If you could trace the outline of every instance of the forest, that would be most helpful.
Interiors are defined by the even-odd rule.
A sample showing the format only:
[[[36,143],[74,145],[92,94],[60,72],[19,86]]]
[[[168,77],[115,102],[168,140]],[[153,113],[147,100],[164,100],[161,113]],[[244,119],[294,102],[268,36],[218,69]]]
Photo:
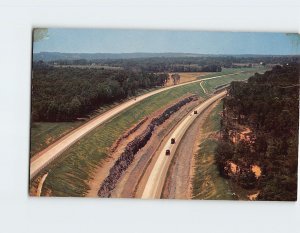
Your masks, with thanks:
[[[157,74],[146,72],[115,70],[109,70],[67,67],[64,68],[51,66],[43,62],[38,62],[33,64],[32,75],[32,121],[73,121],[80,117],[84,117],[101,106],[136,95],[140,90],[163,86],[167,80],[169,74],[163,73]]]
[[[127,70],[133,70],[143,72],[218,72],[222,71],[222,67],[226,68],[247,67],[251,67],[256,64],[270,65],[292,63],[298,61],[300,56],[274,56],[252,55],[211,55],[189,54],[172,54],[168,53],[152,54],[141,54],[137,53],[127,54],[64,54],[40,53],[34,55],[35,62],[42,61],[50,65],[82,65],[87,66],[96,65],[100,65],[108,67],[115,67]]]
[[[232,67],[235,63],[245,64],[258,63],[262,62],[266,64],[275,64],[292,63],[299,60],[299,55],[246,55],[211,55],[187,53],[123,53],[119,54],[105,53],[66,53],[44,52],[33,54],[33,61],[36,62],[41,60],[50,64],[56,63],[61,64],[67,64],[71,65],[76,63],[79,64],[90,64],[94,63],[99,64],[108,64],[114,66],[128,67],[133,65],[136,66],[145,66],[147,64],[151,65],[156,64],[179,64],[183,65],[196,64],[199,66],[204,66],[213,64],[225,67]]]
[[[70,60],[65,60],[51,61],[47,63],[51,65],[57,64],[55,65],[101,65],[111,67],[111,68],[116,67],[121,68],[127,70],[133,70],[145,72],[221,72],[222,70],[220,62],[213,60],[200,59],[190,58],[140,58],[136,59],[121,59],[89,60],[84,59]],[[230,65],[227,66],[230,67]]]
[[[299,101],[299,65],[298,63],[281,66],[276,66],[270,71],[268,71],[263,74],[256,74],[249,78],[248,82],[232,82],[229,88],[228,95],[224,100],[224,104],[221,125],[221,139],[216,149],[216,159],[221,175],[229,179],[240,187],[246,190],[259,190],[258,200],[271,200],[278,201],[282,200],[293,201],[297,199],[297,179],[298,137]],[[258,177],[252,170],[253,166],[260,167],[260,172]],[[248,128],[248,134],[242,137],[240,132]],[[234,163],[234,169],[229,169],[231,168]]]

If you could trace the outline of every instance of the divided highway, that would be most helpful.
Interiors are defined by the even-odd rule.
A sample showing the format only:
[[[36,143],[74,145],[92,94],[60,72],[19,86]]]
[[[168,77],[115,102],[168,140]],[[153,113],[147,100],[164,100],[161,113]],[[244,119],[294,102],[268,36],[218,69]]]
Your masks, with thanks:
[[[119,113],[139,102],[149,97],[164,91],[181,86],[188,85],[192,83],[200,82],[204,81],[218,78],[226,76],[230,76],[240,74],[238,73],[228,74],[205,78],[197,80],[159,89],[140,96],[135,99],[130,100],[117,106],[110,110],[89,121],[80,127],[72,131],[59,140],[54,143],[45,149],[33,156],[30,161],[30,179],[37,175],[40,171],[48,165],[60,155],[67,149],[81,138],[94,129],[98,126],[110,119]]]
[[[181,140],[187,130],[196,118],[200,114],[208,107],[216,101],[222,98],[226,95],[226,91],[224,91],[215,95],[199,105],[184,118],[175,129],[171,135],[169,136],[168,140],[161,151],[157,160],[150,174],[145,186],[142,196],[143,199],[153,199],[160,198],[170,163]],[[175,144],[171,144],[171,139],[175,137]],[[166,155],[166,150],[170,150],[170,155]],[[194,114],[194,111],[197,111],[197,114]]]

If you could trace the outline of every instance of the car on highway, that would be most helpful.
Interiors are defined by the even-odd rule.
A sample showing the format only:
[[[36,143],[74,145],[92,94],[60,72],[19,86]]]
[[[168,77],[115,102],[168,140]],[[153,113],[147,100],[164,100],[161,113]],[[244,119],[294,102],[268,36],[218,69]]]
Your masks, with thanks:
[[[171,150],[167,149],[165,154],[168,156],[170,155],[170,151]]]
[[[175,144],[175,138],[171,138],[171,144]]]
[[[198,114],[198,111],[196,110],[194,110],[194,114]]]

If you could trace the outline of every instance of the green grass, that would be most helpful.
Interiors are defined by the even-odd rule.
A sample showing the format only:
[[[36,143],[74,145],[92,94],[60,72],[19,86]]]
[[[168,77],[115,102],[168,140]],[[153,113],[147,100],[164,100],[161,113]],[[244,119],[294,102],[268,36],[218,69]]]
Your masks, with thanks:
[[[241,73],[243,74],[239,74],[230,76],[224,76],[224,78],[218,78],[205,81],[204,80],[202,84],[206,91],[210,92],[214,92],[215,89],[214,88],[221,85],[226,84],[228,84],[232,82],[233,81],[242,81],[247,79],[253,75],[255,73]]]
[[[214,155],[214,151],[217,145],[217,141],[212,137],[207,136],[204,140],[201,141],[199,149],[195,159],[195,172],[194,176],[192,180],[193,188],[193,199],[200,199],[223,200],[233,200],[232,193],[229,186],[228,181],[221,177],[217,168],[215,164]],[[205,120],[204,124],[203,133],[211,134],[217,132],[220,128],[220,113],[222,109],[222,102],[220,102],[212,111],[208,118]]]
[[[72,146],[60,156],[60,158],[48,168],[49,170],[48,176],[45,182],[42,195],[45,194],[45,190],[51,190],[53,196],[84,196],[89,188],[87,181],[93,177],[93,173],[98,165],[107,157],[108,149],[119,136],[143,118],[157,110],[164,107],[173,101],[189,93],[194,93],[205,98],[207,97],[198,83],[194,83],[174,88],[160,93],[150,97],[129,108],[95,129]],[[210,80],[206,82],[209,88],[215,85],[220,85],[221,81]]]
[[[210,77],[222,75],[235,73],[242,72],[250,72],[254,74],[256,72],[263,72],[267,70],[266,68],[262,67],[256,68],[258,67],[253,67],[255,68],[223,68],[221,72],[211,72],[209,73],[199,77],[199,79],[208,78]]]
[[[220,130],[221,126],[220,122],[221,118],[221,113],[223,109],[223,102],[220,102],[212,111],[209,117],[209,119],[207,119],[203,127],[203,133],[216,132]]]
[[[261,73],[266,71],[268,69],[262,68],[231,68],[223,69],[222,72],[212,73],[210,73],[204,76],[199,77],[199,79],[208,78],[210,77],[236,73],[244,71],[244,73],[229,76],[225,76],[221,78],[218,78],[205,81],[204,80],[202,84],[206,91],[210,93],[214,92],[215,90],[214,88],[224,84],[228,84],[232,82],[233,81],[241,81],[246,80],[257,72]]]
[[[107,150],[120,135],[144,117],[161,108],[162,108],[171,102],[189,93],[194,93],[204,97],[204,95],[198,83],[195,83],[168,90],[148,98],[136,105],[126,110],[104,124],[98,127],[89,134],[76,143],[62,155],[60,159],[51,167],[47,178],[44,184],[44,188],[52,190],[52,195],[57,196],[84,196],[89,188],[85,181],[90,179],[96,166],[107,157]]]
[[[31,128],[31,133],[30,156],[34,155],[35,154],[48,146],[59,138],[66,134],[66,133],[79,126],[83,122],[35,122],[37,123],[32,123]]]

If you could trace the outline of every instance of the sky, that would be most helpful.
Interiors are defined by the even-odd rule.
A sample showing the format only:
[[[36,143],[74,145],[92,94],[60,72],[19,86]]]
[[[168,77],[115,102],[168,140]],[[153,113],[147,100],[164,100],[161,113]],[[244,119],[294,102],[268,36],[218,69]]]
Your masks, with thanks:
[[[214,32],[192,31],[156,30],[110,29],[39,29],[34,31],[34,38],[33,49],[34,53],[43,52],[80,53],[130,53],[139,52],[162,53],[166,52],[179,53],[219,54],[253,54],[276,55],[291,55],[300,54],[300,36],[296,34],[247,32]]]

